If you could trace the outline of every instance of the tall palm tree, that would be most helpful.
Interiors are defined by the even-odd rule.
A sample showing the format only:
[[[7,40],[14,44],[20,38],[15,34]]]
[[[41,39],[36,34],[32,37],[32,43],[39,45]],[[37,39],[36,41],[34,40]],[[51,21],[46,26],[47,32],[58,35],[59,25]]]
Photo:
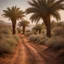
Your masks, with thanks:
[[[38,24],[34,26],[33,29],[34,30],[38,31],[40,35],[43,27],[42,28],[42,24]]]
[[[12,21],[12,27],[13,31],[12,34],[15,34],[16,33],[15,29],[16,25],[16,21],[23,18],[24,16],[24,12],[21,10],[19,10],[21,9],[16,6],[14,6],[10,8],[8,6],[7,10],[3,10],[4,14],[2,15],[6,18],[10,18],[8,19]]]
[[[25,30],[28,25],[29,27],[29,21],[23,19],[20,23],[19,21],[19,24],[18,24],[20,28],[22,25],[23,29],[23,34],[25,34]]]
[[[51,33],[50,24],[51,19],[50,21],[52,15],[54,17],[58,20],[62,19],[60,17],[60,15],[58,11],[60,10],[64,10],[64,0],[33,0],[30,2],[29,0],[28,3],[32,6],[30,7],[26,10],[27,15],[28,14],[32,13],[32,16],[30,18],[32,21],[33,23],[33,21],[36,22],[34,21],[39,22],[40,19],[44,19],[43,20],[47,28],[47,36],[50,37],[51,37]]]

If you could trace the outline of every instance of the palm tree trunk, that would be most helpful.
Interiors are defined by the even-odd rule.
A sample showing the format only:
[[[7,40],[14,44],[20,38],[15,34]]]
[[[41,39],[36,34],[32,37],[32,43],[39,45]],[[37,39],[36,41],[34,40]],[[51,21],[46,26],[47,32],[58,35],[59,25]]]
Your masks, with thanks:
[[[16,25],[16,21],[12,21],[12,30],[13,28],[12,32],[13,36],[16,32],[15,29]]]
[[[39,34],[41,34],[41,30],[39,30]]]
[[[51,31],[50,24],[50,20],[47,25],[47,36],[50,37],[51,37]]]
[[[51,35],[51,31],[50,20],[50,16],[47,16],[45,20],[44,20],[47,30],[47,35],[46,33],[47,37],[49,37],[50,39]]]
[[[23,34],[25,34],[25,26],[23,26]]]

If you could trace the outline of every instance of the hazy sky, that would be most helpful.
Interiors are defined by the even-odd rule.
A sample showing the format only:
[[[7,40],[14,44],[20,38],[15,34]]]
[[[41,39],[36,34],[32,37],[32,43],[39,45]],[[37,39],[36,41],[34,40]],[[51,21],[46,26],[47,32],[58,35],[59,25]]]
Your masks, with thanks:
[[[1,16],[3,14],[3,11],[2,10],[5,10],[7,7],[17,6],[20,7],[21,10],[25,11],[25,9],[29,7],[29,5],[28,2],[27,2],[28,0],[0,0],[0,20],[8,21],[8,19],[4,18]],[[60,11],[61,14],[61,20],[64,20],[64,11]],[[28,19],[29,20],[29,15],[26,16],[26,19]],[[29,0],[29,1],[31,1]]]
[[[29,0],[0,0],[0,20],[8,21],[9,20],[1,16],[3,13],[2,9],[3,10],[4,10],[8,7],[10,7],[15,6],[20,7],[21,10],[25,11],[25,9],[29,7],[29,4],[26,2]],[[29,20],[29,16],[28,16],[25,18]]]

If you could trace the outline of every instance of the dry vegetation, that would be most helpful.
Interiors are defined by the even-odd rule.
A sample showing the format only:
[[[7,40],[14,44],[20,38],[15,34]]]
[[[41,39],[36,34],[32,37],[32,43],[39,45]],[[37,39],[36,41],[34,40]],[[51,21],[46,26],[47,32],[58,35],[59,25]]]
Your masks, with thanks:
[[[56,49],[64,48],[64,27],[56,27],[52,29],[52,36],[53,37],[49,38],[42,34],[33,35],[35,34],[33,34],[29,36],[29,40],[34,42],[35,43],[39,44],[46,45],[51,48]]]
[[[14,37],[11,33],[11,28],[7,26],[3,25],[1,26],[0,27],[0,54],[3,53],[13,53],[15,48],[16,48],[17,45],[19,41],[18,38],[18,36],[14,35]]]

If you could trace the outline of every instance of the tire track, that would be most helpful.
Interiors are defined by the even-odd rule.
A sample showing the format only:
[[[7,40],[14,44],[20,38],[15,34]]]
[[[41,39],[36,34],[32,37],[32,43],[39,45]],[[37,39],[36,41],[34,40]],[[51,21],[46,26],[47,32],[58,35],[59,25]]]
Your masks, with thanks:
[[[35,59],[35,63],[34,64],[36,63],[36,64],[48,64],[47,60],[45,60],[46,58],[43,56],[35,49],[34,48],[27,44],[27,42],[24,40],[25,37],[23,38],[23,37],[21,37],[23,41],[23,44],[26,46],[26,48],[28,48],[30,51],[33,51],[31,52],[33,57],[34,56]],[[45,58],[45,59],[44,58]]]
[[[42,56],[42,58],[44,58],[47,63],[47,64],[52,64],[53,63],[53,64],[57,64],[56,59],[52,56],[42,52],[41,52],[42,49],[41,50],[39,46],[37,46],[28,42],[28,40],[27,41],[25,37],[23,39],[24,41],[28,43],[25,43],[25,45],[27,45],[27,47],[29,47],[29,49],[34,48],[39,53],[40,56]],[[32,47],[30,48],[30,47]]]

